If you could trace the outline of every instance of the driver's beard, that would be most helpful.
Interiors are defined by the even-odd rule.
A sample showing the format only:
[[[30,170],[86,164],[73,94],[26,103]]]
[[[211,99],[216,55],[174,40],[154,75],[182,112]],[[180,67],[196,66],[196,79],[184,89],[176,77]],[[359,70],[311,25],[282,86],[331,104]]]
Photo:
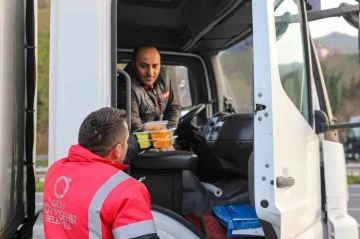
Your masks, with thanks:
[[[144,84],[140,75],[137,69],[135,68],[134,70],[135,76],[138,81],[141,85],[146,86],[146,84]]]
[[[141,78],[139,73],[136,68],[134,69],[133,69],[135,76],[139,83],[144,86],[148,86],[147,85],[143,83],[142,78]],[[157,83],[158,78],[154,81],[153,86],[154,88],[156,85],[156,81]]]

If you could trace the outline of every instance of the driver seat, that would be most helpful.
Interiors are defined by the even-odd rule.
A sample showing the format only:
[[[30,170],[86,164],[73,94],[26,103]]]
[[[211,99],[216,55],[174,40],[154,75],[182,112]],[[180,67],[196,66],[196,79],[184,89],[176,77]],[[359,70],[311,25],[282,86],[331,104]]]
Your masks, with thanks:
[[[136,156],[135,158],[131,160],[130,171],[131,176],[137,179],[144,178],[143,182],[146,186],[150,194],[152,204],[158,205],[171,210],[180,215],[183,213],[183,201],[182,197],[183,183],[183,178],[182,176],[184,171],[196,171],[198,160],[196,155],[187,151],[170,151],[154,152],[150,150]]]

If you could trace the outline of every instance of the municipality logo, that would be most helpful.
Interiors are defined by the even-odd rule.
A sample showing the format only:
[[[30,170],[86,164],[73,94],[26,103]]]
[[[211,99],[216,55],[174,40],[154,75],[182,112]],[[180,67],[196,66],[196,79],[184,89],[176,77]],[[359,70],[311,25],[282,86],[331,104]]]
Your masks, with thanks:
[[[64,198],[64,197],[68,191],[70,186],[70,182],[73,180],[69,177],[64,176],[60,176],[56,181],[54,187],[54,193],[57,198],[60,199]],[[58,184],[62,181],[64,181],[65,185],[65,188],[63,190],[59,189],[58,188]]]

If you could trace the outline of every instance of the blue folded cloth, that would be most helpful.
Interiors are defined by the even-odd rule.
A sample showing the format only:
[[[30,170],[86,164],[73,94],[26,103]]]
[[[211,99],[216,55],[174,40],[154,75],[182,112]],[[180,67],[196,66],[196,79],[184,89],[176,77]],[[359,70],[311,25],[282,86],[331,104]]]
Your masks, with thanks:
[[[217,206],[213,207],[213,214],[222,225],[226,227],[228,236],[229,237],[235,236],[232,234],[233,230],[253,228],[257,228],[261,227],[260,221],[257,216],[255,209],[249,204],[242,204],[244,205],[239,205]]]

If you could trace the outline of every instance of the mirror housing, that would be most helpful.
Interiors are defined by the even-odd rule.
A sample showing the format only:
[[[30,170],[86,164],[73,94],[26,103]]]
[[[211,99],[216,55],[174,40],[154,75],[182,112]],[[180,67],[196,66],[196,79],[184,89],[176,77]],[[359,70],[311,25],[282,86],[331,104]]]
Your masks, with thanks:
[[[360,127],[360,122],[353,123],[333,124],[329,124],[329,120],[328,117],[325,112],[324,112],[320,110],[315,110],[315,128],[316,134],[324,133],[330,130],[345,129],[357,128]]]
[[[319,110],[315,110],[315,128],[316,134],[324,133],[328,131],[329,129],[329,121],[328,117],[324,111]]]
[[[308,21],[313,21],[331,17],[342,16],[348,24],[358,29],[358,36],[359,58],[359,62],[360,60],[360,20],[359,22],[360,14],[360,8],[359,10],[360,0],[356,0],[359,2],[357,5],[352,5],[347,3],[343,3],[337,8],[322,10],[312,10],[307,12]],[[312,0],[308,0],[307,5],[307,9],[309,4],[311,4]],[[314,0],[315,4],[317,0]]]
[[[355,28],[359,28],[359,13],[355,12],[351,12],[353,13],[349,13],[342,15],[342,16],[348,24],[349,24]],[[346,3],[342,3],[340,6],[340,7],[351,6],[351,4]]]
[[[358,42],[359,60],[360,63],[360,10],[359,12],[355,12],[346,14],[343,15],[343,17],[348,24],[358,29]],[[351,5],[347,3],[342,3],[339,7]],[[359,4],[360,6],[360,1]]]

